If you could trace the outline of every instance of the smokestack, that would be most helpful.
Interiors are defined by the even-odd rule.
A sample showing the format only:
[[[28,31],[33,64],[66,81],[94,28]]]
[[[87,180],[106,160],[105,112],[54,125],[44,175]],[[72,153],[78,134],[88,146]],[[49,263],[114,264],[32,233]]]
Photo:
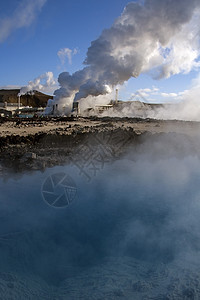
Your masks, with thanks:
[[[18,94],[18,109],[20,109],[20,98],[21,94]]]
[[[118,101],[118,89],[116,89],[115,102],[117,105]]]

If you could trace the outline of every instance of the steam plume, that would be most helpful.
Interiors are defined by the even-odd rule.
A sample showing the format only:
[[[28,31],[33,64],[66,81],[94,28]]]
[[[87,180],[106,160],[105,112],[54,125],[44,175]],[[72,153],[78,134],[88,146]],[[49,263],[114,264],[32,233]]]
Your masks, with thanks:
[[[31,91],[38,90],[45,93],[53,92],[53,90],[57,85],[56,80],[55,80],[52,72],[47,72],[43,74],[34,79],[33,81],[29,81],[27,86],[22,87],[20,90],[20,94],[22,95],[26,93]]]
[[[199,45],[199,39],[200,27],[199,23],[200,11],[200,2],[197,0],[183,0],[179,1],[165,0],[146,0],[144,4],[131,2],[126,6],[121,16],[117,18],[111,28],[104,30],[98,39],[92,42],[87,52],[86,58],[84,62],[85,68],[72,74],[64,72],[59,75],[58,81],[61,87],[59,90],[55,91],[55,102],[77,101],[90,95],[94,96],[103,95],[110,92],[112,87],[123,83],[132,77],[136,77],[143,73],[149,73],[154,79],[167,78],[174,74],[190,72],[194,68],[198,68],[200,65],[198,58],[200,54]]]

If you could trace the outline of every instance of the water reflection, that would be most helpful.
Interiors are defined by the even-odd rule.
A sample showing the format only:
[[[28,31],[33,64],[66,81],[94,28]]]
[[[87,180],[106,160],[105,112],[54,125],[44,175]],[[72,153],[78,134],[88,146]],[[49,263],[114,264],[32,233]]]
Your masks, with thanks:
[[[199,189],[200,169],[200,160],[196,157],[174,158],[151,160],[147,156],[139,155],[135,160],[124,158],[108,164],[89,182],[82,176],[77,168],[72,165],[51,168],[42,173],[24,174],[21,178],[10,179],[5,182],[1,181],[0,216],[1,223],[0,232],[0,286],[4,287],[4,299],[15,299],[15,295],[21,294],[20,299],[27,299],[27,295],[32,299],[48,299],[54,296],[63,299],[165,299],[192,299],[200,294],[199,276],[200,224],[200,193]],[[47,178],[56,174],[68,174],[76,184],[77,192],[76,196],[69,205],[59,208],[47,204],[42,197],[43,185]],[[56,189],[56,193],[60,194],[60,189]]]

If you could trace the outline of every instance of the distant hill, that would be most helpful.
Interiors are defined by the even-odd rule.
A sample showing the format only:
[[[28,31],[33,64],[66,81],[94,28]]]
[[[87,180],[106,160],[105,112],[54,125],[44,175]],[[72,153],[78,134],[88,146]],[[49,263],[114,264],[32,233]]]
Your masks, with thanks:
[[[54,96],[47,95],[37,91],[34,91],[34,94],[32,95],[27,94],[20,97],[20,101],[23,106],[42,107],[46,107],[46,106],[48,99],[52,99],[53,97]],[[0,89],[0,103],[5,103],[3,102],[12,103],[17,103],[18,101],[18,94],[20,91],[20,89]]]

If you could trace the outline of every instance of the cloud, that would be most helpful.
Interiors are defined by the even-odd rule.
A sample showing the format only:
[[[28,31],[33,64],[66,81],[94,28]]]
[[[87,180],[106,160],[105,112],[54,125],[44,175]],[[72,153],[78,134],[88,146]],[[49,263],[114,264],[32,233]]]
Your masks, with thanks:
[[[145,88],[137,90],[135,93],[132,93],[129,99],[130,100],[140,101],[144,102],[148,102],[152,99],[148,98],[153,95],[158,95],[159,93],[159,89],[157,87],[153,87],[151,88]]]
[[[160,94],[162,97],[173,98],[174,98],[178,96],[178,94],[176,93],[162,93]]]
[[[177,93],[171,92],[163,92],[159,89],[156,87],[139,89],[132,93],[129,99],[130,100],[136,100],[144,102],[149,102],[149,103],[153,102],[166,103],[166,102],[173,103],[179,102],[183,100],[193,91],[197,89],[200,85],[200,76],[196,77],[198,78],[193,79],[191,87],[189,90],[184,90]]]
[[[57,53],[57,54],[60,60],[62,65],[64,65],[66,61],[66,57],[67,58],[70,65],[72,64],[72,56],[77,54],[78,53],[78,49],[76,48],[72,50],[72,49],[67,48],[64,48],[60,49]]]
[[[0,43],[4,42],[12,33],[21,28],[30,26],[33,22],[39,13],[46,2],[48,0],[24,0],[20,1],[18,6],[13,13],[12,16],[8,16],[0,21]]]
[[[21,86],[17,85],[7,85],[3,86],[0,86],[0,89],[21,89]]]
[[[47,94],[53,94],[53,92],[57,87],[57,81],[56,81],[52,72],[47,72],[43,74],[34,79],[33,81],[29,81],[27,86],[22,87],[20,91],[21,94],[24,94],[31,91],[35,90],[43,92]]]

